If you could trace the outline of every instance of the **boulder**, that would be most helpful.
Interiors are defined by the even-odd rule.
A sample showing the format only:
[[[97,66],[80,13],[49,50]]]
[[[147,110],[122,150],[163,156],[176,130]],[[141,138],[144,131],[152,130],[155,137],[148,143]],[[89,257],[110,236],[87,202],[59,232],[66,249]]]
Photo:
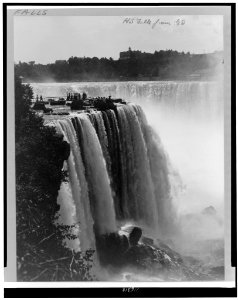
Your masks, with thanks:
[[[113,233],[102,235],[96,235],[96,245],[100,261],[103,265],[108,265],[108,264],[117,266],[125,264],[124,263],[124,253],[128,250],[129,246],[129,242],[127,237],[124,235],[119,235],[119,234],[115,232]]]
[[[142,231],[141,228],[137,227],[134,227],[130,233],[129,236],[129,241],[131,246],[136,246],[138,243],[142,235]]]
[[[142,232],[141,228],[133,226],[134,227],[123,229],[123,231],[128,233],[128,238],[125,234],[115,232],[108,234],[101,235],[95,230],[97,252],[101,264],[105,266],[111,266],[116,269],[124,269],[125,267],[129,267],[133,270],[140,270],[152,276],[156,276],[166,281],[197,280],[210,280],[213,278],[222,278],[223,270],[219,265],[218,268],[203,268],[201,262],[189,257],[184,257],[175,251],[162,241],[158,239],[154,240],[150,238],[142,236]],[[138,243],[141,238],[142,243]]]
[[[137,227],[133,227],[129,234],[129,238],[126,235],[115,232],[103,235],[95,234],[96,238],[96,245],[99,256],[100,262],[105,265],[109,264],[114,265],[121,266],[128,262],[128,258],[127,253],[131,247],[137,246],[142,234],[141,228]]]

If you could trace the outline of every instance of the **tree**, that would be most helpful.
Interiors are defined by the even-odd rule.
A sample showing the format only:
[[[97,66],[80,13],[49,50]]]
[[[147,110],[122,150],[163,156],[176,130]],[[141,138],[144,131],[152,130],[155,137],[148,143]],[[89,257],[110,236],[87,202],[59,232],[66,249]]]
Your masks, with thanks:
[[[56,215],[59,209],[57,202],[57,195],[62,181],[67,181],[67,174],[62,171],[63,162],[68,158],[70,151],[69,144],[63,140],[63,136],[56,133],[55,127],[45,126],[43,118],[39,116],[31,110],[30,105],[33,93],[30,86],[22,84],[18,77],[15,81],[16,133],[16,198],[17,242],[18,280],[90,280],[90,262],[93,252],[89,250],[84,256],[82,253],[75,253],[64,247],[63,241],[65,238],[74,239],[75,237],[72,233],[72,227],[68,226],[55,226]]]
[[[110,79],[119,80],[120,78],[135,79],[143,77],[148,79],[152,76],[156,76],[156,70],[160,69],[160,79],[183,79],[188,77],[186,76],[197,70],[208,68],[212,70],[220,63],[219,55],[216,53],[209,55],[209,61],[207,58],[207,54],[198,55],[170,50],[164,50],[156,51],[153,53],[143,53],[140,51],[132,51],[128,59],[124,59],[114,60],[110,57],[109,59],[105,58],[90,57],[71,57],[66,61],[57,61],[53,63],[45,65],[39,64],[23,63],[15,64],[15,72],[19,75],[23,76],[26,81],[43,82],[48,79],[52,79],[59,82],[66,81],[92,81],[105,80]]]

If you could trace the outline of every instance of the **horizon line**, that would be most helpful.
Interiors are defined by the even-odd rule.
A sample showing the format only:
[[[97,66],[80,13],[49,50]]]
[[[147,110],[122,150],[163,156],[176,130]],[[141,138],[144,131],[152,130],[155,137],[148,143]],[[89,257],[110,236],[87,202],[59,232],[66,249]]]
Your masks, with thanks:
[[[73,56],[73,55],[71,56],[63,59],[61,58],[55,59],[55,61],[45,62],[47,63],[37,62],[33,60],[25,61],[21,61],[19,58],[18,62],[15,62],[14,60],[14,64],[35,62],[33,63],[36,64],[41,64],[43,65],[48,64],[52,64],[56,62],[57,61],[66,61],[72,57],[81,58],[88,58],[93,59],[91,58],[106,59],[111,59],[115,61],[121,60],[120,59],[120,57],[117,59],[110,57],[112,56],[108,57],[104,56],[100,57],[95,56],[91,57],[87,56]],[[191,55],[204,55],[213,54],[219,52],[224,52],[224,49],[220,50],[215,50],[212,52],[205,52],[201,53],[201,52],[196,53],[188,51],[187,52],[183,51],[179,51],[174,49],[159,49],[161,50],[156,50],[153,52],[143,52],[140,50],[131,50],[131,52],[135,52],[138,51],[142,53],[149,54],[155,54],[155,52],[166,51],[172,51],[180,53],[188,54],[189,53]],[[125,50],[127,51],[120,51],[119,54],[123,52],[127,52],[130,50]]]

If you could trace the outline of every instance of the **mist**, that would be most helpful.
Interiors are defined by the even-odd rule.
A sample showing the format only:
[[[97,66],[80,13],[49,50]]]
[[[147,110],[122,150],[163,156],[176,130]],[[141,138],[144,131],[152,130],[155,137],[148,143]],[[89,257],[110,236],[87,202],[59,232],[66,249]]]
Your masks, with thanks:
[[[182,253],[194,254],[198,242],[223,238],[224,190],[224,145],[223,112],[222,99],[215,98],[218,94],[222,95],[222,91],[219,87],[217,83],[209,93],[214,93],[214,88],[220,91],[209,100],[214,102],[211,109],[209,109],[210,103],[203,103],[206,101],[200,101],[199,105],[194,105],[191,110],[188,103],[175,105],[161,102],[157,104],[149,102],[145,104],[141,103],[147,117],[148,121],[160,137],[169,158],[171,167],[171,183],[174,191],[173,196],[173,202],[177,215],[177,219],[180,235],[175,237],[174,240],[177,249]],[[201,257],[206,254],[207,249],[206,247],[198,253]],[[211,206],[211,213],[208,211]],[[208,100],[211,95],[207,95]]]
[[[165,153],[169,168],[169,176],[171,188],[172,204],[173,209],[165,212],[167,216],[171,215],[172,223],[176,223],[176,230],[167,236],[160,237],[160,232],[152,232],[143,225],[143,234],[153,239],[155,244],[158,238],[183,255],[193,256],[206,262],[211,262],[215,256],[221,264],[224,255],[219,252],[223,248],[224,230],[224,132],[223,86],[222,76],[217,76],[217,81],[150,81],[112,82],[50,83],[32,84],[35,93],[44,97],[55,96],[63,96],[68,93],[81,92],[86,92],[89,97],[104,96],[118,97],[140,105],[145,113],[148,122],[159,137],[160,145]],[[126,270],[116,276],[114,280],[125,280],[123,276],[132,280],[137,280],[134,270]],[[69,214],[68,207],[69,203],[66,198],[66,204],[61,206],[62,217]],[[105,270],[105,277],[111,280],[112,276],[110,271]],[[69,245],[77,248],[79,246],[78,242]],[[137,279],[148,278],[147,274],[142,275]],[[215,245],[209,242],[214,240]],[[150,274],[148,281],[152,278]],[[214,254],[214,249],[218,252]],[[215,266],[217,262],[212,262]],[[126,224],[117,224],[122,226]]]

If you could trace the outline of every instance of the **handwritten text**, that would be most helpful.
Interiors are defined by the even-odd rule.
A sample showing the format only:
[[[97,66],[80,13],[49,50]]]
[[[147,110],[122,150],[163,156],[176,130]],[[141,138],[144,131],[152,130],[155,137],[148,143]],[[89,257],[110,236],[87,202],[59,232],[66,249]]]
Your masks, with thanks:
[[[125,18],[124,17],[123,24],[132,24],[145,25],[150,26],[153,30],[157,25],[170,26],[172,25],[179,26],[185,25],[185,19],[177,18],[179,19],[174,20],[174,22],[166,20],[160,19],[153,20],[149,18],[127,18],[129,17]]]
[[[16,10],[14,13],[15,16],[40,16],[47,15],[47,10],[33,10],[23,9],[19,9],[21,10]]]

